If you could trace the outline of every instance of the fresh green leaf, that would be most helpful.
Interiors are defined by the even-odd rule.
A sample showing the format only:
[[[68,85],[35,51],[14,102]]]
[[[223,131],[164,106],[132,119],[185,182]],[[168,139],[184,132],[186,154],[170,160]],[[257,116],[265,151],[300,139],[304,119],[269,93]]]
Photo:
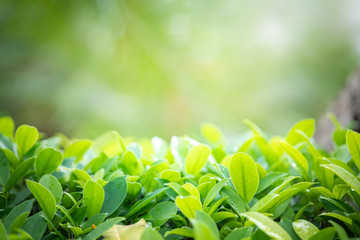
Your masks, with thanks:
[[[314,235],[319,232],[319,230],[315,225],[308,221],[301,219],[300,219],[293,222],[293,227],[297,235],[303,240],[307,240],[311,238]]]
[[[360,134],[354,131],[350,130],[348,130],[346,136],[346,142],[347,146],[358,169],[360,170]]]
[[[180,210],[188,219],[195,218],[196,209],[197,210],[202,210],[202,206],[200,200],[193,196],[187,196],[185,197],[181,196],[177,196],[175,200],[175,203]]]
[[[231,178],[237,192],[243,200],[244,199],[247,203],[249,203],[257,191],[259,184],[259,176],[256,164],[252,158],[248,155],[244,153],[238,153],[233,155],[229,163],[229,169]]]
[[[15,125],[15,124],[12,118],[8,116],[3,116],[5,117],[0,117],[0,133],[1,133],[5,136],[10,137],[12,138],[14,133]]]
[[[24,158],[22,157],[33,147],[36,142],[38,138],[38,132],[36,128],[28,125],[22,125],[17,128],[15,135],[15,140],[20,158]]]
[[[41,208],[44,212],[50,221],[51,220],[52,220],[55,215],[56,209],[56,201],[54,197],[49,190],[40,184],[26,179],[26,183],[29,189],[34,196],[35,198],[38,202]]]
[[[52,175],[47,174],[43,176],[42,176],[39,182],[42,185],[49,190],[54,197],[56,201],[56,204],[60,204],[62,199],[63,192],[62,187],[59,181]]]
[[[26,160],[17,167],[13,173],[12,173],[5,186],[6,191],[10,191],[17,183],[21,178],[25,176],[27,172],[31,169],[34,164],[35,158],[33,157]]]
[[[41,177],[46,174],[49,174],[53,172],[61,165],[63,158],[61,152],[58,151],[52,148],[47,148],[39,152],[35,160],[35,169],[38,176]]]
[[[149,227],[147,227],[142,234],[140,240],[164,240],[164,239],[158,232],[153,229]]]
[[[102,208],[102,207],[104,200],[105,195],[103,187],[97,183],[92,180],[88,180],[85,185],[83,190],[84,206],[87,206],[87,217],[89,218],[96,214],[98,214]]]
[[[200,171],[207,161],[207,160],[210,155],[210,148],[204,145],[200,145],[193,147],[188,153],[186,157],[185,166],[186,173],[190,175],[197,175]]]

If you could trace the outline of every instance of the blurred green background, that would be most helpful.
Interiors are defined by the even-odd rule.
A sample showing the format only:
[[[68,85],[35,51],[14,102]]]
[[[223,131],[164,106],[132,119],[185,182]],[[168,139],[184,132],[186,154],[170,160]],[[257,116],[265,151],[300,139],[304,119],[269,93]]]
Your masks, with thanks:
[[[59,131],[75,137],[94,137],[109,129],[116,129],[124,136],[158,136],[165,137],[197,131],[202,122],[212,122],[229,135],[242,132],[241,118],[250,118],[270,133],[283,133],[297,120],[307,117],[318,117],[342,88],[346,79],[358,67],[360,51],[360,4],[359,0],[277,1],[232,0],[222,1],[215,0],[179,1],[126,0],[70,1],[51,0],[43,1],[25,1],[1,0],[0,5],[0,115],[11,115],[18,124],[27,123],[37,126],[39,130],[51,134]]]

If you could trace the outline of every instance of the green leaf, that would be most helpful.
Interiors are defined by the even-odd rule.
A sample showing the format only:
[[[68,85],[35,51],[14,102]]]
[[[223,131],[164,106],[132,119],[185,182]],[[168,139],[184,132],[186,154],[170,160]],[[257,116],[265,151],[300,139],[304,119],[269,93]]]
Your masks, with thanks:
[[[208,240],[220,240],[219,233],[217,226],[213,219],[207,214],[201,211],[196,211],[195,217],[196,218],[191,220],[192,223],[194,227],[195,240],[207,239]]]
[[[339,220],[350,225],[352,224],[352,219],[348,217],[335,213],[323,213],[318,216],[325,216],[334,218]]]
[[[348,185],[344,184],[338,184],[334,186],[332,190],[333,193],[335,198],[340,200],[350,189],[350,187]]]
[[[172,216],[177,214],[178,209],[176,205],[172,202],[166,201],[165,202],[161,202],[157,204],[151,209],[149,213],[152,218],[152,226],[154,227],[161,226],[167,222]]]
[[[305,178],[307,178],[308,170],[308,164],[306,159],[302,153],[288,143],[282,140],[278,140],[280,141],[277,141],[282,149],[294,160],[294,165]]]
[[[226,219],[231,218],[237,218],[238,216],[232,212],[222,211],[221,212],[217,212],[211,215],[212,219],[217,223]]]
[[[225,198],[226,198],[226,200],[229,204],[235,211],[238,215],[246,211],[246,204],[242,198],[232,189],[228,187],[224,187],[220,192],[220,195]]]
[[[103,222],[108,214],[104,213],[100,213],[96,214],[89,218],[88,219],[81,228],[83,229],[81,230],[84,230],[88,228],[92,227],[92,225],[98,226],[99,225]]]
[[[177,196],[175,200],[175,203],[180,210],[188,219],[195,218],[195,214],[196,210],[202,210],[202,206],[200,200],[193,196],[185,196],[187,197],[181,196]]]
[[[335,229],[340,240],[347,240],[349,239],[347,234],[343,227],[337,223],[333,221],[330,220],[329,222],[332,224]]]
[[[355,191],[359,194],[360,194],[360,183],[358,179],[357,179],[350,173],[344,169],[336,165],[332,164],[322,164],[321,166],[326,168],[332,171],[340,178],[346,183]]]
[[[105,232],[117,223],[123,220],[125,218],[120,217],[116,217],[108,220],[98,226],[88,234],[84,237],[84,240],[95,240],[99,237]]]
[[[187,196],[192,195],[189,192],[180,185],[177,183],[172,182],[170,183],[166,183],[165,185],[170,187],[178,194],[182,196]]]
[[[139,220],[139,221],[134,224],[128,225],[115,225],[111,228],[105,232],[103,234],[103,240],[115,240],[113,239],[119,240],[123,239],[140,240],[141,236],[144,231],[146,227],[146,223],[143,218]]]
[[[298,220],[293,222],[293,227],[297,235],[303,240],[307,240],[309,239],[318,232],[319,232],[319,230],[315,225],[308,221],[301,219]]]
[[[104,190],[101,185],[97,183],[92,180],[88,180],[85,185],[83,190],[84,206],[87,206],[87,217],[89,218],[94,215],[99,213],[102,208],[102,207],[104,200],[104,194],[105,196]]]
[[[29,189],[32,193],[49,220],[52,220],[55,215],[56,211],[56,201],[54,197],[49,190],[40,184],[39,183],[28,180],[26,180],[26,183]]]
[[[79,140],[73,143],[65,149],[64,156],[64,158],[73,157],[75,157],[75,162],[76,162],[80,161],[87,150],[88,150],[92,143],[92,141],[83,139],[85,140]]]
[[[352,156],[354,162],[359,170],[360,170],[360,134],[354,131],[350,130],[348,130],[346,136],[346,143],[349,150]]]
[[[57,179],[57,178],[52,175],[48,174],[47,174],[40,178],[40,180],[39,183],[49,190],[54,197],[56,201],[56,204],[60,204],[62,199],[63,192],[62,187],[60,183]]]
[[[164,240],[164,239],[161,235],[160,233],[149,227],[147,227],[142,234],[140,240]]]
[[[228,235],[226,237],[224,240],[236,240],[249,238],[251,236],[253,229],[253,227],[242,227],[234,230]]]
[[[127,192],[127,186],[126,177],[118,177],[113,179],[106,184],[104,188],[105,195],[104,202],[102,207],[101,212],[106,213],[110,215],[113,213],[120,207],[124,200],[126,196]]]
[[[210,155],[210,148],[207,146],[200,144],[200,145],[193,147],[188,153],[186,157],[185,165],[185,169],[186,173],[190,175],[194,175],[194,176],[198,174],[207,161],[207,160]]]
[[[46,174],[49,174],[53,172],[61,165],[63,158],[61,152],[58,151],[52,148],[46,148],[38,153],[38,154],[35,161],[35,169],[38,176],[41,177]]]
[[[128,219],[143,208],[147,205],[154,199],[159,195],[161,194],[169,188],[160,188],[149,194],[144,198],[140,200],[132,206],[130,210],[125,217],[126,218]]]
[[[249,203],[257,191],[259,184],[259,176],[256,164],[254,160],[248,155],[244,153],[238,153],[233,155],[229,163],[229,169],[231,178],[237,192],[243,200],[244,199],[247,203]]]
[[[200,194],[198,190],[195,186],[190,183],[187,183],[183,185],[182,188],[184,189],[188,192],[193,196],[199,200],[200,200]]]
[[[201,132],[205,139],[211,143],[215,143],[222,139],[222,135],[220,131],[215,125],[206,123],[208,124],[203,124],[201,128]]]
[[[31,212],[25,212],[23,213],[16,217],[16,218],[12,224],[10,228],[10,233],[16,232],[14,231],[17,229],[22,227],[25,222],[27,218],[30,213]]]
[[[144,170],[144,168],[143,164],[136,156],[132,151],[126,151],[123,156],[121,160],[122,164],[123,164],[125,169],[124,170],[126,174],[133,175],[138,175],[138,176],[142,174]]]
[[[17,128],[15,135],[15,141],[17,145],[18,149],[19,157],[21,158],[33,147],[36,142],[38,138],[38,132],[36,128],[28,125],[22,125]]]
[[[96,138],[92,147],[95,151],[95,152],[99,153],[104,152],[107,156],[111,158],[116,156],[120,154],[127,149],[122,138],[116,131],[109,131]]]
[[[336,233],[336,231],[334,227],[329,227],[321,230],[310,238],[309,240],[326,240],[333,239]]]
[[[32,199],[33,200],[28,200],[21,203],[11,210],[11,211],[6,218],[4,224],[4,226],[8,233],[10,230],[10,228],[13,223],[18,216],[26,212],[30,212],[32,208],[34,200]]]
[[[292,239],[288,233],[278,224],[268,217],[260,213],[256,212],[249,212],[245,213],[240,214],[247,218],[252,222],[260,229],[269,236],[275,239],[282,240],[290,240]]]
[[[0,117],[0,133],[1,133],[5,136],[12,138],[14,133],[15,126],[14,122],[12,118],[7,116],[3,116],[5,117]]]
[[[9,178],[10,174],[10,170],[8,162],[8,160],[5,155],[1,150],[0,153],[0,185],[5,186],[5,185]]]
[[[0,222],[0,239],[7,240],[9,240],[9,237],[5,228],[1,221]]]
[[[203,206],[205,208],[207,207],[220,191],[225,185],[228,181],[230,179],[223,179],[215,185],[210,191],[207,195],[204,201]]]
[[[5,186],[6,191],[10,191],[12,187],[14,187],[20,179],[26,175],[26,174],[32,167],[34,165],[35,157],[33,157],[26,160],[18,166],[8,180]]]
[[[165,237],[169,236],[170,235],[176,235],[192,238],[194,238],[194,231],[191,229],[187,227],[183,227],[181,228],[177,228],[170,230],[172,231],[167,231],[164,236]]]
[[[299,130],[306,134],[307,137],[310,138],[312,137],[315,131],[315,120],[313,119],[305,119],[296,123],[291,129],[288,134],[286,138],[286,142],[293,146],[302,141],[302,137],[297,133],[297,130]]]

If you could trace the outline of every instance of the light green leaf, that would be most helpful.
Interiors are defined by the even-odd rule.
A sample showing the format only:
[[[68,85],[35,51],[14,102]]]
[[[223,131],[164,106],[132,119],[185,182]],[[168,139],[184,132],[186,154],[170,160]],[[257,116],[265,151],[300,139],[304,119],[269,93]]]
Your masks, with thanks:
[[[278,140],[280,141],[277,141],[282,149],[294,160],[294,165],[305,178],[307,178],[308,170],[308,164],[306,159],[302,153],[288,143],[282,140]]]
[[[126,177],[122,176],[124,177],[119,177],[115,178],[110,181],[105,185],[104,190],[105,194],[104,203],[100,212],[107,213],[110,215],[113,213],[120,207],[124,200],[126,196],[127,192],[127,186]]]
[[[192,175],[197,175],[205,164],[206,164],[207,160],[210,155],[210,148],[207,146],[201,144],[199,145],[194,147],[188,152],[185,163],[185,170],[187,174]]]
[[[170,187],[178,194],[182,196],[187,196],[192,195],[189,192],[180,185],[177,183],[172,182],[170,183],[166,183],[165,185]]]
[[[26,174],[32,167],[34,165],[35,157],[33,157],[26,160],[17,167],[13,173],[12,173],[5,186],[6,191],[10,191],[12,187],[14,187],[19,180],[26,175]]]
[[[35,169],[38,176],[40,177],[46,174],[49,174],[53,172],[61,165],[63,158],[61,152],[58,151],[52,148],[46,148],[38,153],[38,154],[35,161]]]
[[[181,196],[177,196],[175,200],[175,203],[180,210],[188,219],[195,218],[195,214],[196,210],[202,210],[202,206],[200,200],[193,196],[187,196],[185,197]]]
[[[216,196],[229,180],[230,179],[223,179],[215,185],[209,192],[206,196],[205,201],[204,199],[203,207],[206,208]]]
[[[92,148],[98,153],[104,152],[107,156],[111,158],[116,156],[120,154],[127,149],[122,138],[116,131],[110,131],[103,134],[97,138],[95,140]]]
[[[55,215],[56,209],[56,201],[54,197],[49,190],[40,184],[39,183],[28,180],[26,180],[26,183],[29,189],[32,193],[38,202],[41,208],[44,212],[50,221],[51,220],[52,220]]]
[[[252,222],[260,229],[269,236],[275,239],[282,240],[292,240],[292,239],[288,233],[277,223],[268,217],[260,213],[256,212],[249,212],[245,213],[240,214],[247,218]]]
[[[14,133],[15,126],[14,122],[12,118],[8,116],[3,116],[5,117],[0,117],[0,133],[1,133],[5,136],[12,138]]]
[[[200,200],[200,194],[198,190],[195,186],[190,183],[186,183],[181,187],[184,189],[188,192],[193,196],[199,200]]]
[[[336,165],[332,164],[322,164],[321,166],[326,168],[332,171],[340,178],[346,183],[355,191],[359,194],[360,194],[360,183],[358,179],[357,179],[350,173],[344,169]]]
[[[348,130],[346,136],[346,142],[347,146],[358,169],[360,170],[360,134],[354,131],[350,130]]]
[[[168,169],[163,171],[162,170],[160,177],[160,178],[165,179],[171,182],[176,182],[181,178],[181,174],[180,172],[175,170]]]
[[[256,164],[254,160],[248,155],[244,153],[238,153],[233,155],[229,163],[229,169],[231,178],[237,192],[243,200],[244,199],[247,203],[249,203],[257,191],[259,184],[259,176]]]
[[[228,234],[224,240],[236,240],[250,238],[251,235],[253,230],[253,227],[243,227],[235,229],[229,234],[229,236]]]
[[[335,198],[340,200],[347,192],[348,190],[349,192],[350,188],[348,185],[344,184],[338,184],[334,186],[332,190],[333,193]]]
[[[232,212],[222,211],[221,212],[217,212],[211,215],[212,218],[216,223],[224,220],[230,218],[237,218],[238,216]]]
[[[307,240],[309,239],[318,232],[319,232],[319,230],[315,225],[308,221],[301,219],[298,220],[293,222],[292,224],[295,231],[298,236],[303,240]]]
[[[201,132],[205,139],[209,141],[211,143],[215,143],[221,139],[222,137],[222,135],[220,131],[215,125],[207,123],[208,124],[203,124],[201,128]]]
[[[21,158],[33,147],[36,142],[38,138],[38,132],[36,128],[28,125],[22,125],[17,128],[15,135],[15,141],[17,145],[18,149],[19,157]]]
[[[57,178],[52,175],[48,174],[47,174],[42,177],[41,178],[39,182],[42,185],[50,191],[54,197],[56,201],[56,204],[60,204],[62,199],[63,192],[62,187],[60,183],[57,179]]]
[[[77,162],[82,159],[83,156],[86,151],[88,150],[92,143],[92,141],[84,139],[83,140],[79,140],[73,143],[65,149],[64,156],[64,158],[72,157],[76,157],[75,162]]]
[[[85,171],[80,169],[74,169],[73,171],[76,176],[78,180],[76,182],[80,184],[82,186],[84,186],[87,181],[89,180],[93,180],[91,176]]]
[[[31,212],[25,212],[17,216],[13,223],[12,224],[10,228],[10,233],[16,232],[15,231],[15,230],[22,227],[30,213]]]
[[[7,240],[9,240],[9,237],[5,228],[1,221],[0,222],[0,239]]]
[[[242,198],[231,188],[227,187],[225,187],[220,191],[220,195],[225,198],[226,198],[226,200],[229,204],[235,211],[236,213],[240,215],[242,213],[246,211],[246,204]]]
[[[195,218],[196,219],[191,219],[191,221],[194,227],[195,240],[200,240],[204,239],[211,240],[220,240],[219,233],[217,226],[213,219],[207,214],[201,211],[196,211]]]
[[[17,167],[21,162],[15,154],[14,152],[9,149],[5,148],[4,148],[0,150],[3,152],[1,153],[5,154],[6,157],[9,162],[15,167]]]
[[[83,192],[84,206],[87,206],[87,217],[89,218],[94,215],[100,212],[101,209],[104,201],[104,194],[105,196],[104,190],[101,185],[97,183],[92,180],[88,180],[85,185],[84,188]]]
[[[121,160],[122,163],[125,169],[124,168],[125,173],[131,175],[135,175],[140,176],[144,171],[144,167],[142,162],[136,156],[132,151],[126,151],[123,156]]]
[[[194,232],[191,228],[185,227],[181,227],[183,228],[177,228],[170,230],[172,231],[167,231],[164,236],[167,237],[169,235],[176,235],[192,238],[194,238]]]
[[[140,240],[164,240],[164,239],[161,235],[160,233],[149,227],[147,227],[142,234]]]
[[[297,130],[299,130],[306,134],[307,137],[310,138],[312,137],[315,131],[315,120],[313,119],[305,119],[296,123],[291,129],[288,134],[286,138],[286,142],[293,146],[302,141],[303,138],[297,133]]]

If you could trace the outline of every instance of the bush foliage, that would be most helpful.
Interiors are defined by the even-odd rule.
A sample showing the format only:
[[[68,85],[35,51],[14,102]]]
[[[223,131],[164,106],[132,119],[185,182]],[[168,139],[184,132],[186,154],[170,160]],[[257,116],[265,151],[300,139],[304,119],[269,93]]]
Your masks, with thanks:
[[[14,121],[9,117],[1,117],[0,125],[0,239],[119,239],[123,240],[192,239],[200,240],[267,239],[346,239],[360,237],[360,182],[358,177],[360,170],[360,134],[343,128],[333,118],[336,128],[333,134],[334,151],[328,152],[317,145],[312,137],[315,130],[315,120],[307,119],[297,122],[284,137],[278,136],[270,138],[257,126],[249,120],[243,121],[249,128],[249,132],[235,138],[225,138],[215,126],[208,124],[202,126],[201,135],[193,137],[186,136],[174,137],[168,142],[158,137],[136,140],[122,137],[115,131],[107,132],[94,140],[80,139],[69,139],[60,134],[46,139],[34,126],[22,125],[15,130]]]

